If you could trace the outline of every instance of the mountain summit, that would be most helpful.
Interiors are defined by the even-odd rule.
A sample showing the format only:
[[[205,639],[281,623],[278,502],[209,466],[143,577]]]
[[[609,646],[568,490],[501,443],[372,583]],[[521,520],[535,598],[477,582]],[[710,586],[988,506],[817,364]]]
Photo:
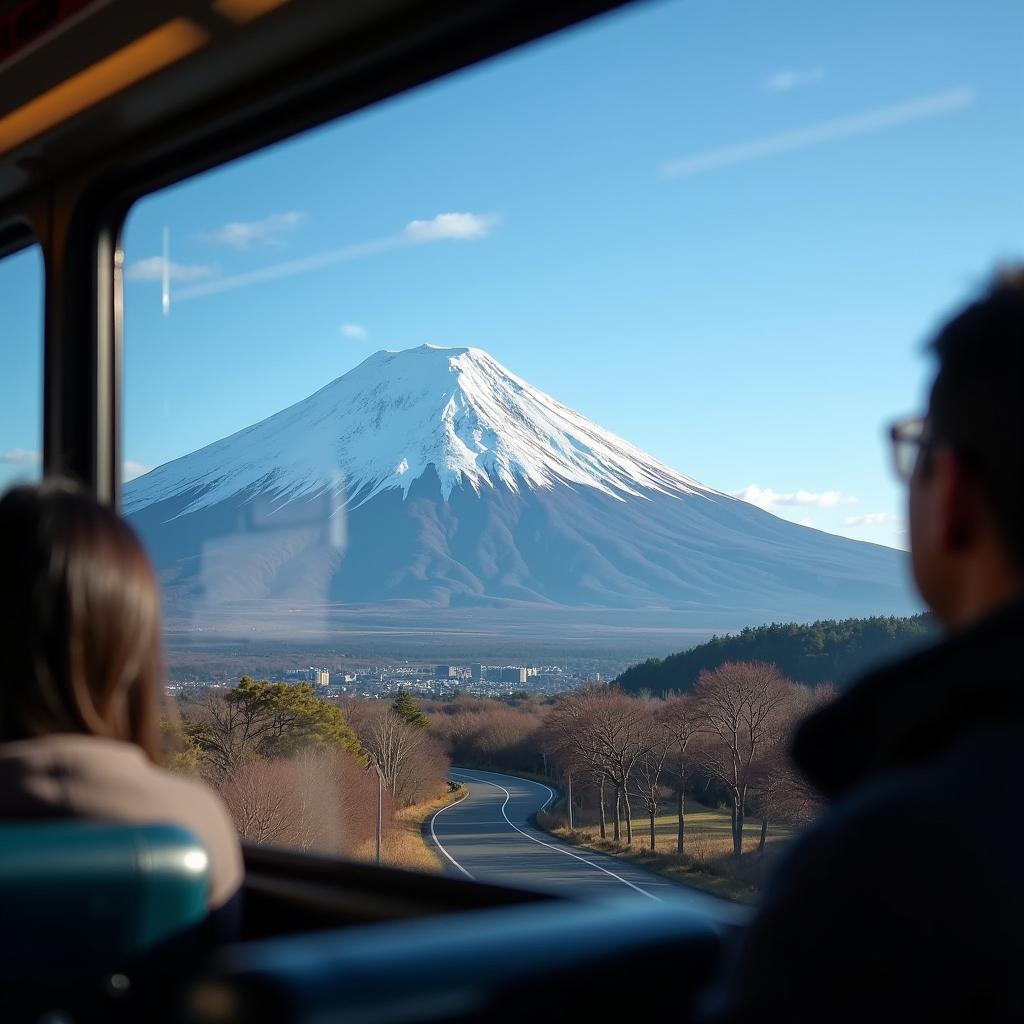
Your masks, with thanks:
[[[482,349],[423,346],[409,350],[378,352],[307,399],[184,458],[164,465],[128,485],[124,502],[128,514],[181,492],[194,495],[185,511],[193,512],[255,487],[285,502],[343,486],[350,510],[388,489],[401,489],[403,496],[430,467],[437,474],[445,501],[455,487],[468,486],[478,493],[484,487],[549,488],[562,484],[589,487],[618,498],[653,492],[678,495],[709,491],[515,376]]]
[[[328,634],[346,623],[399,616],[404,627],[422,610],[424,629],[463,631],[491,616],[495,635],[537,636],[562,629],[613,643],[616,631],[637,628],[677,646],[681,637],[773,621],[804,620],[914,611],[901,552],[798,526],[686,477],[528,384],[480,349],[423,347],[400,352],[380,351],[315,394],[267,419],[131,481],[125,488],[125,511],[142,533],[159,568],[171,617],[205,623],[230,615],[244,623],[317,609]]]

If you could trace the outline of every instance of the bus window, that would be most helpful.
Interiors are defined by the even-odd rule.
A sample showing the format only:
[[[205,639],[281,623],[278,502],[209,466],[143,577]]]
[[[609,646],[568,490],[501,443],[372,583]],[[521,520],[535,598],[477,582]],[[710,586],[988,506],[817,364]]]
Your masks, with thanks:
[[[530,816],[562,838],[615,852],[652,843],[667,874],[744,900],[753,897],[776,849],[817,812],[813,795],[787,769],[784,750],[796,722],[875,662],[930,636],[907,573],[903,494],[882,444],[882,424],[920,404],[932,365],[922,347],[930,329],[1021,244],[1020,7],[992,0],[962,8],[919,0],[894,7],[650,4],[619,12],[454,75],[141,200],[125,226],[125,511],[144,537],[163,579],[176,764],[219,787],[244,837],[371,860],[379,854],[385,862],[514,880],[508,842],[540,847]],[[759,694],[758,735],[732,748],[713,705]]]
[[[0,376],[4,383],[4,398],[0,406],[0,492],[13,484],[34,480],[41,475],[42,458],[43,264],[39,247],[34,245],[0,260],[0,300],[3,310],[3,323],[0,333]]]

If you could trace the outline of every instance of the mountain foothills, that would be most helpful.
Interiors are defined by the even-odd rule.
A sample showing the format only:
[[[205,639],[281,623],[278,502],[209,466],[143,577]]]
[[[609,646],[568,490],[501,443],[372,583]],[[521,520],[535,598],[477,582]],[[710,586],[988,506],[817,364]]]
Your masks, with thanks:
[[[785,623],[744,629],[736,635],[716,636],[709,641],[663,659],[653,658],[627,669],[616,680],[622,689],[634,693],[648,691],[655,694],[692,691],[701,672],[714,670],[726,662],[766,662],[775,664],[784,675],[796,682],[812,685],[830,682],[843,686],[874,665],[894,658],[936,639],[939,633],[931,616],[923,614],[911,617],[878,616],[865,619],[823,620],[811,624]]]
[[[466,630],[483,621],[528,635],[606,633],[633,627],[666,631],[665,642],[771,621],[916,612],[900,552],[795,525],[686,477],[528,384],[480,349],[425,346],[400,352],[379,352],[313,395],[273,416],[133,480],[125,487],[124,510],[144,536],[160,572],[170,617],[203,629],[218,620],[301,618],[305,609],[329,632],[355,615],[413,618],[420,612]]]

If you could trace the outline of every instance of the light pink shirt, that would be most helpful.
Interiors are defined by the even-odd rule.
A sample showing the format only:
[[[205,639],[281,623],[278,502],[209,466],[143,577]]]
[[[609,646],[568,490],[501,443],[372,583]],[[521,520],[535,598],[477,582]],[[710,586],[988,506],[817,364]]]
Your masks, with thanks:
[[[8,820],[70,817],[96,821],[137,824],[166,823],[182,826],[196,837],[210,856],[210,908],[220,907],[239,889],[244,875],[239,839],[224,804],[210,788],[198,781],[175,775],[153,765],[135,744],[86,735],[58,734],[0,744],[0,819]]]

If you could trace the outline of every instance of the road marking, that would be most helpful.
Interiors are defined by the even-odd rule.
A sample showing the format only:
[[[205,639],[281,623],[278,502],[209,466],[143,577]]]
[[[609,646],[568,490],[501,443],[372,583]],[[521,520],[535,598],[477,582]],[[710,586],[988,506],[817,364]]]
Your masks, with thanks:
[[[489,785],[500,790],[506,795],[501,810],[502,815],[508,825],[526,838],[538,844],[575,859],[608,875],[652,900],[656,902],[664,902],[661,898],[647,891],[612,871],[571,851],[536,838],[514,824],[507,816],[506,808],[511,798],[509,791],[499,784],[476,778],[471,781]],[[547,806],[554,795],[550,788],[542,783],[532,783],[548,790],[550,796],[541,809]],[[531,782],[534,780],[522,779],[521,781]]]
[[[469,797],[468,792],[456,801],[441,808],[433,814],[430,820],[430,831],[432,839],[441,852],[455,867],[469,878],[473,880],[474,876],[453,857],[452,857],[437,838],[434,825],[437,817],[446,810],[457,805]]]
[[[495,773],[484,770],[472,770],[479,774],[492,774],[504,778],[514,778],[518,781],[529,783],[543,789],[547,792],[548,797],[542,805],[539,810],[544,811],[549,804],[554,800],[556,795],[552,788],[544,784],[528,778],[515,776],[508,776],[501,773]],[[449,772],[450,775],[462,774],[466,774],[467,770],[455,769]],[[477,779],[475,781],[486,781]]]

